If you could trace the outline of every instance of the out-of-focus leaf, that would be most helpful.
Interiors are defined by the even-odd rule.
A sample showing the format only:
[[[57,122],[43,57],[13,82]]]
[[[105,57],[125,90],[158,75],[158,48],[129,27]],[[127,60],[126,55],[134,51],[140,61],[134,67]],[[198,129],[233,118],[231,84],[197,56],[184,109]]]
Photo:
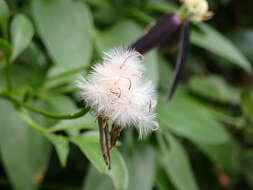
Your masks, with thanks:
[[[42,85],[46,75],[45,70],[45,68],[42,68],[35,65],[29,64],[25,64],[27,63],[22,64],[14,63],[12,66],[11,72],[13,84],[13,88],[16,94],[18,94],[23,95],[27,90],[28,89],[33,89],[38,90]],[[5,80],[4,77],[3,71],[0,71],[0,83]]]
[[[27,64],[36,66],[37,69],[42,69],[47,67],[48,65],[47,61],[48,61],[45,54],[40,46],[33,42],[30,43],[30,44],[19,57],[19,60]]]
[[[29,19],[25,16],[20,14],[20,15],[15,16],[11,24],[11,34],[13,49],[11,60],[14,61],[23,50],[25,50],[31,41],[34,33],[34,30],[32,24]]]
[[[79,68],[89,63],[91,56],[92,45],[91,42],[92,18],[89,9],[85,5],[85,4],[78,1],[66,0],[56,0],[44,1],[36,0],[32,2],[32,10],[37,28],[39,33],[43,40],[50,54],[56,65],[51,72],[52,75],[57,74],[74,69]]]
[[[51,111],[51,112],[61,114],[65,114],[77,112],[77,109],[73,101],[69,98],[65,96],[61,95],[58,95],[54,96],[50,96],[45,98],[45,102],[46,102],[48,106]],[[77,136],[79,133],[79,129],[77,128],[70,128],[65,131],[71,136]],[[56,122],[53,126],[56,126],[59,121],[60,120],[57,120],[57,124]]]
[[[129,174],[129,186],[128,190],[152,190],[154,184],[155,176],[156,168],[155,170],[156,162],[156,152],[154,148],[150,145],[146,144],[144,145],[135,145],[133,151],[129,151],[131,152],[125,154],[124,157],[126,160],[128,168]]]
[[[162,1],[151,0],[150,2],[149,0],[145,8],[149,11],[157,12],[165,14],[163,13],[166,13],[167,14],[174,11],[178,9],[178,7],[174,4],[172,2]]]
[[[191,168],[189,160],[185,151],[183,147],[178,140],[171,135],[167,135],[166,139],[168,140],[169,146],[168,150],[163,150],[162,148],[162,157],[163,161],[162,165],[165,169],[166,172],[170,178],[172,182],[178,190],[195,190],[199,189],[194,177],[193,172]]]
[[[208,145],[199,143],[197,145],[200,149],[202,151],[210,158],[210,160],[214,162],[217,167],[229,172],[229,174],[234,175],[237,173],[238,173],[239,165],[239,156],[240,152],[239,145],[235,142],[232,140],[222,144],[216,145]]]
[[[85,177],[84,183],[82,189],[83,190],[114,190],[113,184],[109,176],[105,175],[102,174],[98,172],[95,168],[96,167],[90,166],[89,171],[87,175],[87,177]]]
[[[159,62],[158,51],[156,50],[154,50],[145,55],[144,63],[145,67],[145,74],[146,78],[152,80],[153,84],[157,87],[159,82]]]
[[[76,119],[68,120],[64,120],[57,123],[56,125],[49,129],[49,132],[53,132],[65,130],[70,129],[79,129],[77,130],[84,129],[89,129],[93,130],[97,128],[97,125],[95,121],[95,117],[93,117],[89,114],[86,114],[86,115]]]
[[[162,91],[167,93],[169,87],[171,75],[172,74],[172,70],[168,61],[169,60],[167,60],[163,57],[159,57],[159,64],[158,62],[159,68],[159,87]]]
[[[249,151],[245,151],[240,154],[240,161],[242,173],[246,178],[247,181],[252,188],[253,186],[253,177],[252,179],[253,173],[253,151],[251,150]]]
[[[59,135],[57,135],[46,133],[45,135],[54,146],[56,150],[60,160],[61,164],[63,167],[66,166],[68,153],[69,153],[69,144],[68,140],[64,137]]]
[[[139,25],[134,22],[126,20],[120,22],[113,26],[114,27],[105,32],[101,33],[97,32],[96,36],[96,40],[95,42],[97,46],[100,53],[101,53],[115,47],[122,46],[128,47],[129,46],[141,36],[143,30]],[[154,82],[155,86],[157,86],[159,81],[158,58],[158,53],[155,49],[149,53],[145,55],[144,64],[146,68],[146,70],[145,75]]]
[[[45,100],[51,110],[52,109],[55,113],[64,114],[74,112],[77,110],[77,109],[73,101],[73,100],[66,96],[62,95],[54,95],[56,96],[51,96],[45,97]]]
[[[5,57],[8,61],[10,59],[12,52],[12,48],[8,41],[3,39],[0,39],[0,50],[3,51]]]
[[[220,77],[216,76],[212,76],[206,77],[202,76],[198,76],[191,78],[189,85],[190,89],[194,92],[200,95],[210,99],[219,101],[227,103],[239,103],[240,95],[238,90],[232,87],[228,86],[224,80]]]
[[[245,90],[242,92],[241,99],[241,104],[243,112],[246,117],[252,121],[253,121],[253,90]]]
[[[107,5],[108,5],[108,1],[106,0],[80,0],[92,6],[97,7],[103,7]]]
[[[238,30],[233,31],[231,37],[233,41],[247,57],[251,60],[253,60],[253,54],[252,50],[253,42],[253,30],[251,29],[243,29],[240,27],[239,26]]]
[[[223,143],[228,141],[229,137],[228,133],[224,130],[222,125],[217,122],[214,118],[214,116],[203,107],[194,102],[186,96],[182,94],[177,94],[169,104],[164,97],[161,97],[157,108],[158,115],[158,119],[161,125],[165,127],[179,135],[190,139],[190,140],[206,144],[216,144]]]
[[[31,43],[31,44],[19,57],[19,63],[14,63],[12,65],[11,73],[13,86],[16,93],[22,95],[28,89],[33,89],[38,90],[42,85],[46,77],[46,73],[47,67],[45,64],[45,59],[44,55],[40,50],[39,52],[38,47]],[[4,51],[5,57],[6,55],[9,60],[12,53],[12,49],[10,45],[7,41],[3,40],[0,39],[0,49]],[[0,82],[5,81],[4,76],[5,78],[3,71],[0,71]],[[20,64],[21,61],[22,64]]]
[[[126,20],[124,20],[116,24],[111,28],[108,30],[104,32],[97,32],[96,35],[95,41],[98,48],[99,52],[102,52],[118,46],[126,46],[126,47],[130,45],[141,36],[142,30],[140,26],[136,23],[132,21]]]
[[[213,28],[206,24],[202,23],[197,25],[199,26],[200,31],[193,30],[192,35],[191,41],[196,45],[201,47],[209,51],[230,61],[236,65],[242,68],[251,73],[252,69],[251,65],[247,59],[235,45],[224,36]]]
[[[111,4],[113,3],[108,3],[108,4],[101,6],[97,7],[94,11],[93,13],[94,19],[95,20],[100,24],[106,25],[110,25],[114,23],[115,21],[119,19],[118,15],[119,17],[118,11],[115,11],[115,7]],[[92,1],[94,0],[89,0]]]
[[[89,160],[96,168],[99,172],[109,175],[112,179],[114,185],[117,190],[127,190],[128,182],[128,174],[126,166],[124,161],[120,153],[114,148],[111,152],[111,158],[112,166],[111,170],[108,170],[104,162],[99,143],[98,138],[99,140],[98,134],[94,132],[87,132],[89,133],[84,133],[84,134],[72,139],[72,143],[73,141],[81,150],[86,156]]]
[[[44,175],[49,156],[49,145],[45,138],[38,132],[32,129],[23,122],[19,116],[18,112],[13,108],[13,106],[6,102],[1,100],[0,105],[0,113],[5,117],[1,117],[0,134],[0,147],[1,155],[4,167],[12,185],[15,190],[19,190],[23,189],[30,190],[36,190],[39,186],[39,185],[43,180]]]
[[[9,13],[10,15],[8,7],[5,1],[3,0],[1,1],[0,2],[0,27],[2,31],[6,38],[8,34],[7,34],[8,32],[7,23],[8,25]]]
[[[67,97],[62,95],[57,95],[59,96],[50,96],[43,100],[43,108],[41,109],[51,112],[60,114],[64,114],[69,113],[77,111],[76,110],[75,106],[72,100]],[[48,133],[44,133],[45,136],[54,146],[58,155],[60,162],[64,167],[67,163],[67,159],[69,151],[69,143],[67,139],[62,136]],[[46,126],[44,127],[49,127],[57,125],[58,121],[59,120],[50,119]],[[75,135],[80,134],[78,133],[80,132],[75,129],[66,129],[66,132],[71,135]]]
[[[159,168],[157,172],[156,179],[156,187],[160,190],[176,190],[171,183],[166,172],[165,173],[164,168],[162,169],[163,168]]]
[[[0,61],[0,70],[4,68],[5,66],[5,62],[4,61]],[[1,85],[0,84],[0,86],[1,86]]]

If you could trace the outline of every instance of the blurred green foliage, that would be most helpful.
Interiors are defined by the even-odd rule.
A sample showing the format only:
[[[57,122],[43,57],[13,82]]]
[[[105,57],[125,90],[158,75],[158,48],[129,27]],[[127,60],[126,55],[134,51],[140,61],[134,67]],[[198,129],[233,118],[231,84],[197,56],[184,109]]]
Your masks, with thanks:
[[[73,82],[79,74],[85,74],[93,64],[99,62],[102,52],[115,46],[130,45],[143,35],[151,24],[161,16],[176,10],[179,4],[176,0],[20,0],[0,0],[0,162],[0,190],[31,190],[101,190],[210,190],[227,189],[244,190],[253,189],[253,80],[252,76],[253,46],[253,30],[252,11],[248,8],[253,6],[253,2],[249,0],[242,1],[232,0],[214,0],[209,3],[215,15],[209,23],[193,24],[191,28],[191,49],[188,64],[176,94],[171,102],[165,100],[177,51],[177,45],[154,49],[145,56],[146,76],[154,81],[159,92],[159,101],[157,109],[157,115],[161,128],[141,141],[137,136],[136,131],[132,128],[125,130],[120,142],[112,152],[112,170],[107,170],[100,151],[97,125],[94,116],[90,113],[78,118],[70,119],[71,113],[79,113],[81,105],[76,95],[78,91]]]

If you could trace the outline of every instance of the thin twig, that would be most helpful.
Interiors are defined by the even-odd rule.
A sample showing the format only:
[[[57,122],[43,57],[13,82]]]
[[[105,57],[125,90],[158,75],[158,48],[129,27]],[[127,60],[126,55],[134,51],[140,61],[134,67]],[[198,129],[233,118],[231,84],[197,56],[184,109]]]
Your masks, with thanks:
[[[90,108],[84,108],[77,112],[76,113],[64,114],[61,115],[45,111],[34,107],[26,103],[20,101],[14,96],[7,91],[1,90],[0,92],[0,96],[4,97],[9,100],[13,102],[15,105],[23,107],[35,113],[48,117],[55,119],[75,119],[81,117],[87,113],[88,113],[89,109]]]

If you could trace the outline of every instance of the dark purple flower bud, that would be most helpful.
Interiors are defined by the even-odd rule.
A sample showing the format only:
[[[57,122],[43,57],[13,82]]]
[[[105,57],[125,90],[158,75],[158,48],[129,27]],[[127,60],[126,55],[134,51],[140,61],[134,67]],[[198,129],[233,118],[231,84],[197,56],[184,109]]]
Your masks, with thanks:
[[[171,36],[177,31],[178,31],[183,22],[178,15],[178,13],[171,13],[173,14],[166,15],[160,18],[154,26],[141,38],[130,47],[132,48],[139,52],[143,54],[147,52],[151,49],[162,44],[163,42]]]
[[[168,95],[169,99],[171,99],[175,91],[182,73],[184,68],[187,61],[190,44],[190,40],[189,37],[190,33],[189,24],[187,21],[182,20],[179,16],[177,12],[164,16],[157,21],[157,22],[147,33],[130,47],[143,54],[146,53],[153,48],[159,46],[169,46],[173,44],[173,42],[180,43],[179,52],[176,65],[175,71],[174,71]],[[179,40],[178,38],[179,35]]]
[[[189,49],[190,49],[190,28],[189,23],[185,21],[182,25],[181,27],[180,42],[180,47],[176,65],[175,71],[174,71],[172,80],[168,95],[169,99],[171,99],[176,89],[177,83],[178,85],[179,80],[184,68],[187,61]]]

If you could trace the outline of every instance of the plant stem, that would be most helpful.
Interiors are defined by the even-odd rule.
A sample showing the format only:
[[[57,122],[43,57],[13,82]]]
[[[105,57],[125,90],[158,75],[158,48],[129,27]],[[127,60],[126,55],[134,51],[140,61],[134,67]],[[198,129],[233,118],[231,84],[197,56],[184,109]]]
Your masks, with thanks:
[[[22,106],[31,111],[35,113],[37,113],[44,116],[56,119],[75,119],[81,117],[86,114],[89,110],[89,108],[85,108],[80,110],[79,112],[67,114],[60,115],[53,113],[48,112],[43,110],[41,110],[37,108],[35,108],[25,103],[21,103],[21,107]]]
[[[21,115],[22,120],[26,122],[29,126],[38,131],[44,133],[46,132],[46,129],[41,126],[35,121],[25,112],[21,112],[20,117]]]
[[[6,61],[5,69],[6,79],[7,85],[7,89],[10,91],[12,91],[12,86],[11,71],[10,62],[8,61]]]
[[[13,102],[16,106],[21,106],[33,112],[50,118],[57,119],[73,119],[81,117],[86,114],[89,110],[89,108],[84,108],[79,111],[79,112],[67,114],[60,115],[53,113],[42,110],[34,107],[30,105],[20,101],[13,96],[10,92],[2,90],[0,90],[0,96],[2,96]]]

